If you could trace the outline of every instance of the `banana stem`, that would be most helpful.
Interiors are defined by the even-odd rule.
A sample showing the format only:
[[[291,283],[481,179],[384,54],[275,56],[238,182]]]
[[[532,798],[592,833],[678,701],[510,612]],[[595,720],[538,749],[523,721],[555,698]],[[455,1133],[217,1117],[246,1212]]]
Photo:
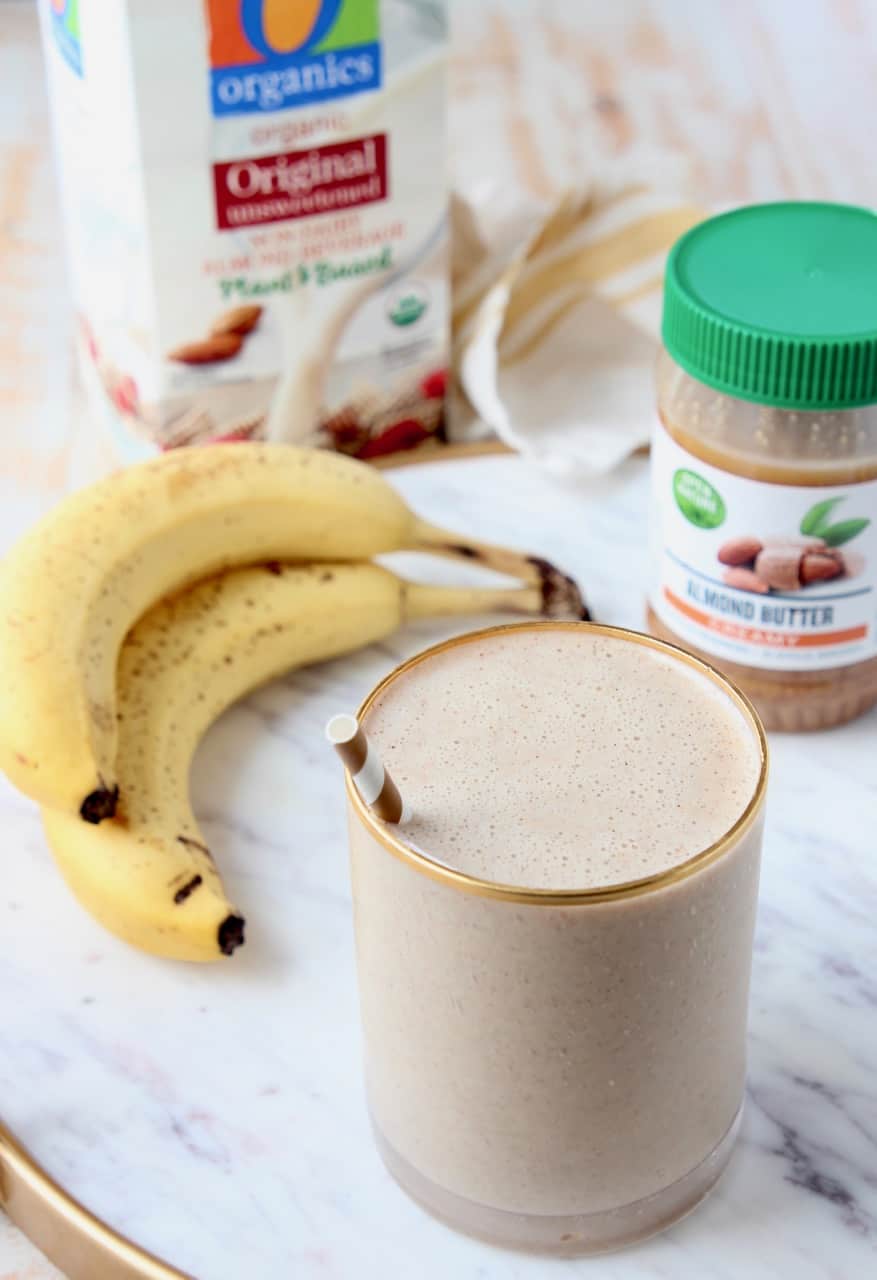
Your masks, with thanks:
[[[536,584],[542,581],[537,559],[518,551],[470,539],[422,520],[417,520],[414,532],[414,545],[416,549],[456,559],[467,559],[498,572]]]
[[[543,602],[539,611],[549,616],[586,618],[590,616],[575,581],[546,559],[496,545],[465,538],[450,531],[418,519],[415,524],[412,549],[456,559],[462,559],[499,573],[517,578],[538,588]]]
[[[504,612],[534,616],[560,616],[546,613],[541,587],[533,586],[506,589],[500,588],[458,588],[406,583],[403,612],[406,619],[413,619],[486,613]],[[567,612],[564,616],[580,617],[579,613]]]

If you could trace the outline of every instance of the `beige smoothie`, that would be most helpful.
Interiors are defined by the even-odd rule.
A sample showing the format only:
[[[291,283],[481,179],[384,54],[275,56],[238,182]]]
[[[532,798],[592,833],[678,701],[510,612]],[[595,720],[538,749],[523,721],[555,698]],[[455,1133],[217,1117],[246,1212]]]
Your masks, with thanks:
[[[714,1183],[730,1154],[743,1095],[747,1004],[760,849],[765,763],[763,736],[748,706],[709,669],[668,647],[623,632],[579,624],[526,624],[462,638],[416,659],[383,684],[364,711],[363,723],[413,813],[403,828],[386,828],[353,799],[351,832],[356,928],[370,1106],[383,1155],[403,1187],[453,1225],[510,1245],[573,1252],[610,1248],[656,1231],[692,1207]]]

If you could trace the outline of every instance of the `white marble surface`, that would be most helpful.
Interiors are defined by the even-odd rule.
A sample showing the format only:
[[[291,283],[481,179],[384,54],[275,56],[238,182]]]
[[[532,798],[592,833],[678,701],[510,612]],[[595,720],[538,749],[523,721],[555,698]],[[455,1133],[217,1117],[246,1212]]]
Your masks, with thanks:
[[[741,1146],[720,1189],[694,1217],[658,1241],[600,1262],[545,1264],[459,1241],[423,1216],[389,1183],[371,1146],[364,1114],[339,778],[323,755],[317,732],[327,711],[354,701],[393,661],[439,634],[420,627],[357,660],[298,675],[255,698],[216,728],[197,763],[197,799],[226,872],[250,917],[250,944],[230,965],[207,972],[181,971],[126,951],[81,913],[51,866],[31,807],[0,784],[6,855],[0,890],[0,1112],[68,1186],[117,1224],[207,1280],[350,1280],[524,1280],[554,1272],[613,1280],[865,1280],[877,1271],[877,877],[875,866],[877,716],[831,734],[776,740],[753,1001],[751,1094]],[[535,38],[520,22],[525,0],[457,4],[461,21],[454,82],[459,137],[477,163],[542,196],[576,170],[595,125],[600,155],[624,158],[644,146],[688,157],[705,203],[783,196],[844,198],[873,203],[873,8],[867,0],[739,1],[707,15],[693,0],[528,1],[539,17]],[[0,391],[4,408],[0,489],[0,545],[56,495],[69,463],[68,313],[58,298],[63,270],[33,3],[0,0],[0,67],[7,111],[0,111]],[[511,460],[399,473],[398,482],[427,511],[450,520],[453,506],[474,529],[553,552],[588,582],[599,617],[634,624],[639,620],[644,465],[636,463],[593,495],[566,500]],[[46,1280],[57,1275],[0,1216],[0,1280]],[[493,150],[465,122],[493,122],[501,141]]]
[[[775,738],[752,1005],[750,1086],[741,1144],[719,1189],[694,1216],[654,1242],[598,1262],[547,1262],[495,1250],[452,1234],[411,1204],[385,1174],[370,1139],[363,1096],[341,778],[320,737],[329,713],[352,706],[395,661],[452,629],[421,624],[355,657],[295,674],[257,694],[217,724],[195,761],[195,804],[232,890],[249,919],[249,944],[229,963],[201,969],[160,962],[118,943],[80,910],[51,864],[33,808],[4,785],[0,797],[6,857],[0,896],[3,1010],[0,1026],[0,1112],[63,1184],[114,1225],[203,1280],[321,1279],[527,1280],[553,1272],[618,1280],[861,1280],[877,1271],[877,879],[873,857],[877,807],[877,713],[828,734]],[[599,619],[635,626],[641,621],[646,463],[636,460],[592,492],[565,490],[508,457],[399,470],[393,480],[423,515],[549,555],[580,578]],[[407,571],[428,563],[408,557]]]

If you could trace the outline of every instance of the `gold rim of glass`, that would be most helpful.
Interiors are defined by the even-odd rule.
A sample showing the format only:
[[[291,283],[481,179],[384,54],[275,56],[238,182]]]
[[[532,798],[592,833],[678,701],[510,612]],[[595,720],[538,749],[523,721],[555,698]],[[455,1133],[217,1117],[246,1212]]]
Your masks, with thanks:
[[[562,630],[584,630],[651,647],[695,668],[719,686],[748,720],[758,745],[760,760],[759,774],[752,796],[734,824],[715,842],[674,867],[645,877],[611,885],[584,889],[531,888],[484,879],[455,869],[437,861],[405,844],[390,826],[383,823],[362,800],[347,770],[345,779],[348,798],[360,821],[388,851],[424,875],[466,893],[520,904],[541,905],[579,905],[625,899],[662,889],[685,879],[715,861],[752,826],[763,805],[768,777],[768,747],[764,728],[752,703],[732,682],[714,667],[678,646],[634,630],[611,625],[572,621],[528,621],[487,627],[439,642],[401,663],[376,685],[359,707],[357,714],[361,719],[385,689],[407,671],[446,650],[506,632],[543,629]]]

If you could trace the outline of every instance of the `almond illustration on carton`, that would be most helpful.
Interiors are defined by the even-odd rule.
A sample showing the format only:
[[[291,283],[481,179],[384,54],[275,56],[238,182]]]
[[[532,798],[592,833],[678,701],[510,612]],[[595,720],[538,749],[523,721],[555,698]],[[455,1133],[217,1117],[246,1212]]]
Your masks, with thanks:
[[[263,311],[262,305],[250,304],[232,308],[220,315],[211,327],[210,335],[236,334],[242,337],[250,333],[257,326]]]
[[[227,360],[237,355],[241,349],[244,339],[257,325],[263,312],[262,305],[248,304],[232,308],[221,314],[214,322],[207,337],[180,345],[168,353],[168,360],[190,365],[201,365]]]
[[[226,360],[236,355],[240,349],[243,341],[242,337],[236,333],[228,332],[209,336],[205,338],[180,345],[168,354],[168,358],[176,362],[191,365],[201,365]]]

